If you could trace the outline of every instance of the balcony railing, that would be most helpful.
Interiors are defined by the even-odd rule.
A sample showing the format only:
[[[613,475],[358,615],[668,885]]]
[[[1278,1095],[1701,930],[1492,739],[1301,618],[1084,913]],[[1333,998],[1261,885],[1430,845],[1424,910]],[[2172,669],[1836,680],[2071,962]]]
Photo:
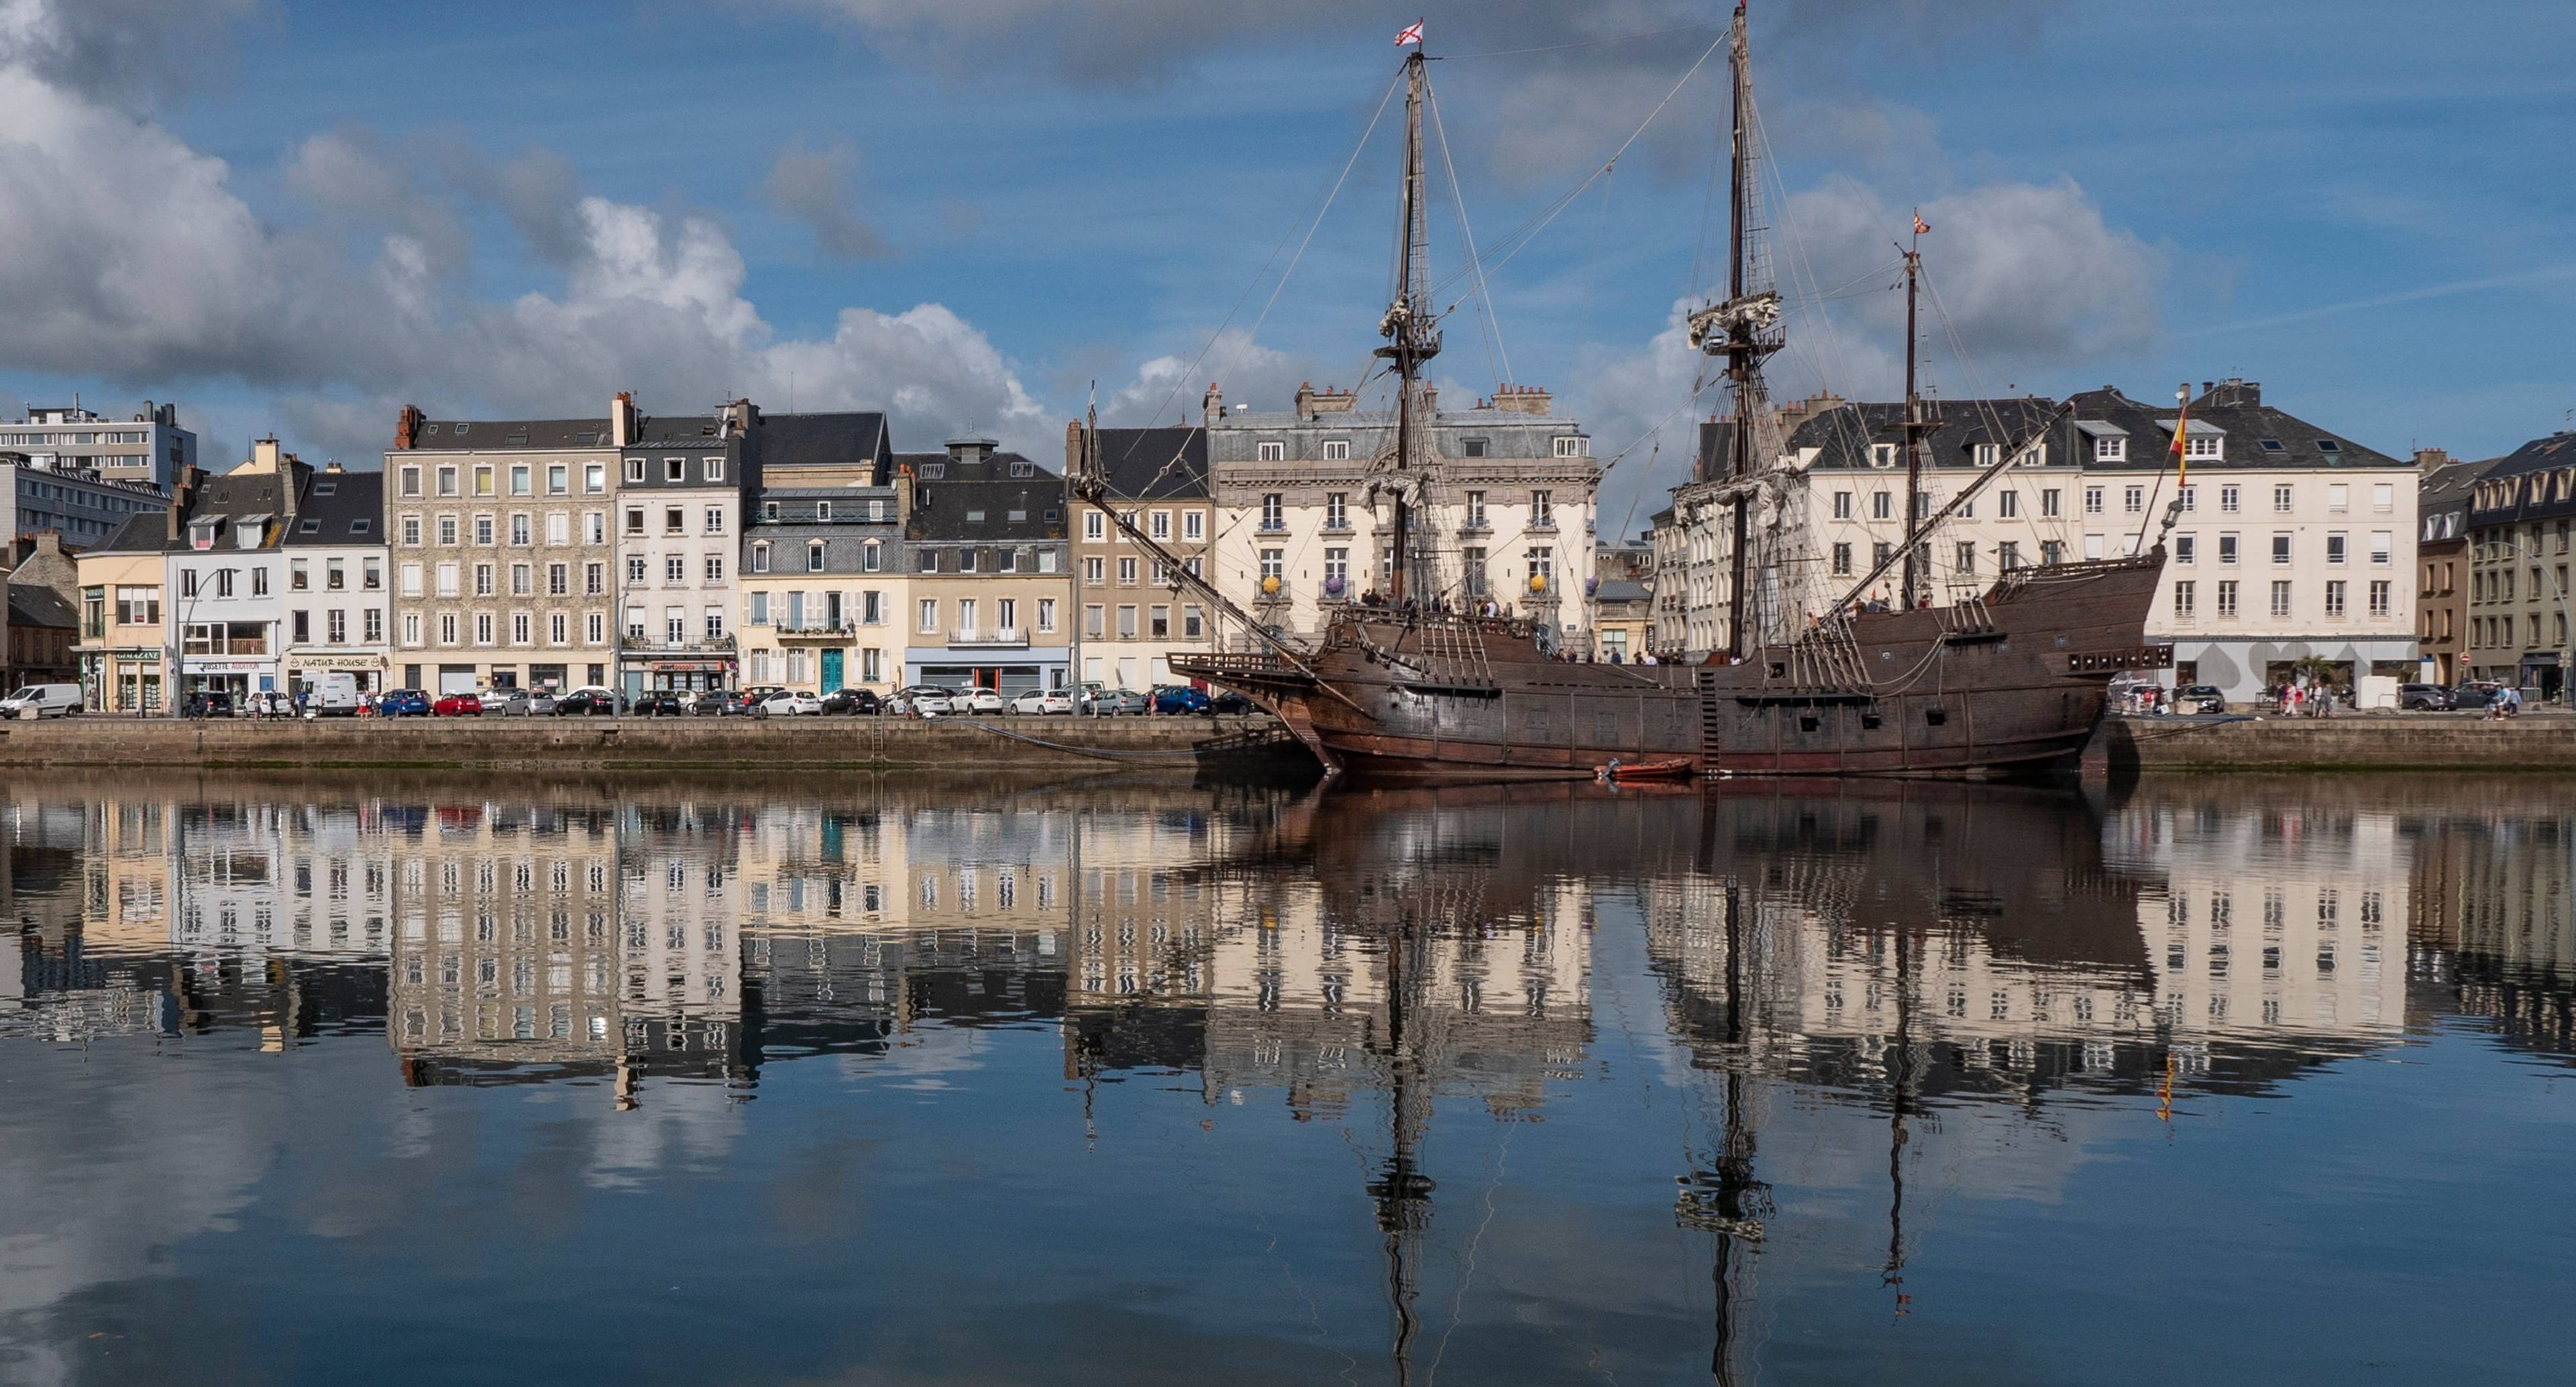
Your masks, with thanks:
[[[1026,631],[1016,627],[1003,627],[987,631],[974,628],[961,628],[954,633],[950,641],[950,647],[1025,648],[1028,644]]]
[[[619,638],[619,648],[625,650],[679,652],[732,652],[735,648],[735,638],[730,634],[712,638],[701,636],[672,641],[630,631]]]
[[[810,639],[854,636],[857,631],[856,624],[846,621],[836,623],[820,619],[809,619],[801,622],[777,622],[770,628],[778,639]]]

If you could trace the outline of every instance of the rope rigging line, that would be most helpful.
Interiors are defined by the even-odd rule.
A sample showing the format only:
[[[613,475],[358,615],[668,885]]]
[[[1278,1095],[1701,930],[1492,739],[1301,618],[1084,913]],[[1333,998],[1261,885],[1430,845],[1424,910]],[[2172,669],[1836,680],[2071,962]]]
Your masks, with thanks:
[[[1481,304],[1481,315],[1491,360],[1488,368],[1497,371],[1495,380],[1506,383],[1514,380],[1491,295],[1489,277],[1483,272],[1461,187],[1456,174],[1436,96],[1427,80],[1425,84],[1425,104],[1429,111],[1466,251],[1476,300]]]

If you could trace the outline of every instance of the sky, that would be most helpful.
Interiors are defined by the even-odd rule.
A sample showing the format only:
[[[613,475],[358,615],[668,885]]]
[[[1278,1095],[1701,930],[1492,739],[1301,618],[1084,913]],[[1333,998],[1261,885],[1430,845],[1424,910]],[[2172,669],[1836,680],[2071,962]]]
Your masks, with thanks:
[[[1307,0],[576,0],[400,6],[307,0],[0,0],[0,391],[124,413],[174,399],[218,466],[271,430],[306,458],[376,466],[404,402],[440,417],[599,416],[616,390],[663,414],[748,396],[767,409],[887,408],[905,450],[980,431],[1050,463],[1094,392],[1108,423],[1171,422],[1220,382],[1229,401],[1283,409],[1296,385],[1361,382],[1389,290],[1402,136],[1396,30],[1423,17],[1432,65],[1432,253],[1448,347],[1431,369],[1452,404],[1509,382],[1547,387],[1596,439],[1606,534],[1635,530],[1683,472],[1691,420],[1719,406],[1677,324],[1722,273],[1726,6],[1705,0]],[[2576,154],[2576,7],[2548,0],[2104,4],[2049,0],[1752,0],[1753,77],[1764,137],[1764,213],[1793,343],[1772,365],[1774,393],[1887,397],[1902,387],[1897,242],[1918,207],[1927,222],[1925,371],[1938,394],[2067,393],[2111,383],[2144,400],[2223,376],[2263,381],[2266,401],[2379,449],[2491,456],[2576,421]]]

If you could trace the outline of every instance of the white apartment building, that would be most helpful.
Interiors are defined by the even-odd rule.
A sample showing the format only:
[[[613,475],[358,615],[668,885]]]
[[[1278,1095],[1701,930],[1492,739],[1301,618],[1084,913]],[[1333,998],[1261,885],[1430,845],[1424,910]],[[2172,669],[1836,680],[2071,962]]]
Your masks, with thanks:
[[[1228,411],[1212,386],[1203,403],[1213,485],[1216,585],[1266,626],[1294,639],[1318,636],[1340,604],[1392,586],[1392,504],[1368,490],[1380,460],[1395,448],[1395,414],[1357,411],[1353,392],[1301,387],[1289,412]],[[1592,576],[1594,508],[1599,472],[1579,421],[1554,414],[1545,389],[1507,386],[1465,411],[1442,411],[1429,390],[1428,444],[1433,461],[1425,507],[1414,516],[1417,554],[1409,566],[1408,596],[1471,611],[1490,601],[1504,613],[1541,622],[1570,644],[1589,646],[1583,595]]]
[[[99,480],[166,492],[185,469],[198,465],[198,438],[193,432],[176,425],[176,405],[146,401],[142,412],[121,421],[81,407],[29,407],[18,420],[0,422],[0,449],[28,454],[31,464],[42,470],[93,475]]]
[[[757,411],[748,401],[736,401],[714,416],[636,416],[622,446],[617,550],[623,609],[618,659],[619,687],[631,697],[649,688],[696,690],[736,687],[739,683],[736,647],[731,622],[735,604],[734,575],[751,452],[745,436],[758,426]]]
[[[2413,680],[2418,669],[2414,574],[2419,478],[2416,467],[2263,404],[2258,382],[2209,382],[2189,407],[2186,445],[2189,480],[2147,630],[2148,641],[2175,646],[2172,682],[2215,685],[2232,701],[2255,699],[2309,656],[2337,665],[2345,688],[2366,676]],[[2073,396],[2073,419],[2088,452],[2083,461],[2084,553],[2129,553],[2143,520],[2151,543],[2173,492],[2170,450],[2179,415],[2171,408],[2142,405],[2108,388]]]
[[[378,692],[388,687],[391,599],[387,548],[383,540],[383,474],[375,472],[351,473],[334,466],[309,475],[294,522],[282,539],[286,555],[282,672],[288,689],[300,688],[331,672],[349,674],[361,692]]]
[[[221,477],[185,474],[173,503],[178,536],[168,542],[162,615],[178,645],[176,677],[181,696],[209,690],[229,693],[237,702],[253,694],[291,691],[282,666],[287,564],[283,541],[296,525],[304,485],[313,471],[271,438],[257,441],[251,458]]]
[[[385,461],[387,534],[394,573],[392,684],[433,694],[518,687],[546,690],[607,683],[615,663],[616,544],[610,532],[616,470],[639,420],[629,396],[620,394],[608,418],[507,421],[432,420],[406,405]]]

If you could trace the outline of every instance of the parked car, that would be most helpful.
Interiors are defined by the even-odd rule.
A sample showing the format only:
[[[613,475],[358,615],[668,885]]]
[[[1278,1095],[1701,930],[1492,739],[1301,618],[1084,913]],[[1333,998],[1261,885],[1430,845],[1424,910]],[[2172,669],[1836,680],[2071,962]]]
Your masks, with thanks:
[[[2451,709],[2466,711],[2482,710],[2503,691],[2503,684],[2493,681],[2478,680],[2463,682],[2451,692]]]
[[[2436,684],[2408,683],[2400,685],[2399,696],[2401,710],[2409,711],[2448,711],[2454,707],[2453,691]]]
[[[613,690],[595,685],[575,689],[557,698],[554,711],[558,715],[583,716],[614,716],[619,710],[619,698]]]
[[[1103,692],[1092,697],[1086,710],[1102,716],[1141,715],[1147,711],[1148,704],[1145,695],[1122,688]]]
[[[485,711],[498,716],[527,716],[548,715],[554,712],[556,700],[552,694],[519,689],[498,692],[486,702]]]
[[[1068,690],[1060,689],[1034,690],[1023,693],[1012,701],[1012,711],[1019,714],[1038,715],[1071,714],[1074,707],[1072,694]]]
[[[950,690],[940,686],[922,685],[902,688],[895,695],[894,709],[897,713],[919,716],[946,715],[954,710],[954,696]]]
[[[2223,692],[2216,687],[2204,684],[2196,684],[2179,688],[2172,697],[2172,711],[2183,714],[2223,714],[2228,710]]]
[[[635,716],[684,716],[688,712],[689,700],[682,692],[668,689],[644,690],[631,701],[628,711]]]
[[[22,716],[32,710],[37,717],[56,717],[69,716],[80,711],[83,702],[80,685],[72,683],[47,683],[22,686],[0,699],[0,712],[12,717]]]
[[[732,712],[743,715],[751,715],[762,701],[774,694],[785,691],[784,686],[771,685],[749,686],[736,695]]]
[[[844,687],[822,697],[822,712],[828,715],[875,715],[883,712],[884,700],[872,690]]]
[[[953,710],[960,713],[995,714],[1007,711],[1008,703],[995,690],[984,688],[975,688],[959,692],[952,699]]]
[[[1203,691],[1184,685],[1167,685],[1154,688],[1148,696],[1150,712],[1161,715],[1207,714],[1211,712],[1211,700]]]
[[[753,707],[753,715],[761,717],[804,716],[819,716],[823,710],[821,700],[813,695],[798,691],[781,689],[769,694]]]
[[[229,691],[209,690],[190,695],[184,707],[186,714],[192,717],[229,717],[235,712]],[[421,711],[426,712],[426,704]]]
[[[442,696],[432,704],[432,712],[438,717],[469,716],[480,716],[485,709],[479,696],[470,692],[461,692]]]
[[[688,713],[697,716],[719,716],[736,715],[742,711],[738,694],[731,690],[710,689],[699,693],[688,702]]]
[[[377,715],[381,717],[428,716],[432,714],[432,703],[424,691],[411,689],[387,690],[379,696],[376,705]]]
[[[1257,706],[1243,694],[1229,690],[1215,694],[1211,699],[1211,713],[1217,715],[1247,715],[1257,711]]]

